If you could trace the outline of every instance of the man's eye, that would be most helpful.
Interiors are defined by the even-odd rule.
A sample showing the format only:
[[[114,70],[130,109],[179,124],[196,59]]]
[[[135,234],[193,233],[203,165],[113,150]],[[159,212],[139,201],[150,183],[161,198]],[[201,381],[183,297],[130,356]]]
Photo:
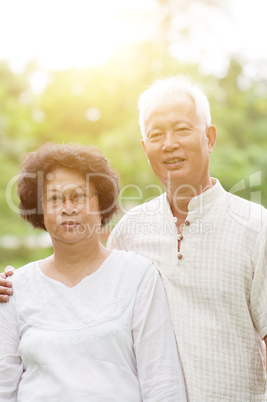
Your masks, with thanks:
[[[152,140],[157,140],[157,139],[161,138],[162,134],[162,132],[156,132],[152,134],[148,137]]]
[[[182,135],[187,135],[189,132],[190,131],[188,127],[178,127],[180,128],[176,128],[174,131],[175,134]]]

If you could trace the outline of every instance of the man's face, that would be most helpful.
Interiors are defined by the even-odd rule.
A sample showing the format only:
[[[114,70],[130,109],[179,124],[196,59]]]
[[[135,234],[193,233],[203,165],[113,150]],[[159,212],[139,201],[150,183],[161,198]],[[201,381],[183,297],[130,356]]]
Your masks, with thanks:
[[[192,191],[197,193],[202,192],[209,183],[210,179],[209,172],[209,153],[213,151],[216,135],[216,130],[214,126],[206,127],[196,112],[195,104],[191,97],[182,93],[177,96],[175,101],[169,101],[161,104],[151,112],[146,122],[146,137],[142,141],[142,145],[148,160],[154,172],[162,183],[165,189],[173,189],[177,190],[183,186],[192,187]]]

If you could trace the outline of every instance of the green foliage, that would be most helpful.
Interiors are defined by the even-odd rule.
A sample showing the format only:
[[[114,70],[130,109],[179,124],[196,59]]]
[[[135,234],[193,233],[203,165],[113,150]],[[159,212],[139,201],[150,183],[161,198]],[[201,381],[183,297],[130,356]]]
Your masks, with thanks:
[[[53,250],[50,248],[35,248],[33,249],[25,247],[18,247],[14,253],[14,249],[4,248],[0,248],[1,257],[1,261],[0,272],[4,271],[6,265],[13,265],[16,269],[21,267],[32,261],[36,261],[47,257],[53,253]]]
[[[267,118],[267,81],[261,81],[252,83],[250,88],[246,90],[240,90],[237,83],[242,71],[241,67],[236,60],[233,60],[230,66],[228,74],[224,79],[217,81],[216,88],[209,88],[212,108],[213,123],[217,128],[217,144],[211,159],[211,170],[214,175],[219,178],[222,184],[227,190],[231,190],[234,185],[244,179],[246,183],[246,187],[241,195],[250,200],[252,194],[256,189],[250,182],[250,176],[259,171],[261,175],[261,183],[258,183],[257,190],[261,191],[262,204],[267,208],[267,189],[265,185],[267,178],[267,160],[266,156],[267,142],[266,130]]]
[[[106,154],[112,165],[119,173],[122,190],[120,200],[124,210],[133,205],[158,195],[162,190],[157,179],[148,165],[140,143],[141,137],[138,125],[137,99],[140,93],[156,79],[181,72],[188,73],[195,81],[200,81],[210,100],[213,119],[218,134],[216,147],[211,157],[211,174],[218,177],[227,191],[243,179],[245,186],[239,194],[250,199],[252,191],[261,191],[263,205],[267,207],[267,160],[266,156],[267,142],[266,130],[267,122],[267,82],[262,79],[254,82],[245,90],[240,89],[238,85],[243,68],[237,60],[232,60],[226,77],[200,76],[197,65],[184,65],[175,59],[167,55],[164,48],[153,43],[145,42],[127,49],[120,49],[111,61],[103,67],[79,70],[70,70],[58,72],[48,72],[49,79],[45,90],[40,94],[33,94],[31,87],[31,78],[39,69],[33,63],[20,75],[13,73],[5,63],[0,63],[0,160],[1,168],[0,183],[1,191],[0,196],[1,216],[0,237],[8,234],[29,236],[34,230],[18,216],[15,180],[22,155],[48,141],[59,142],[67,142],[96,145]],[[48,249],[29,249],[23,245],[13,249],[1,248],[0,268],[11,263],[17,267],[52,251]],[[261,183],[251,184],[250,176],[261,170]]]

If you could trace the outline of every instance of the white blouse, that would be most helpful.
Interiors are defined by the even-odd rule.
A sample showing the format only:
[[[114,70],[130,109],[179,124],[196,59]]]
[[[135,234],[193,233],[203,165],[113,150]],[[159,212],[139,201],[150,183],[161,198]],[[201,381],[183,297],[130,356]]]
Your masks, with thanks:
[[[156,269],[150,261],[131,252],[114,250],[96,272],[86,277],[76,287],[70,288],[44,275],[40,269],[38,260],[17,270],[13,278],[14,295],[7,304],[0,304],[0,402],[8,401],[29,402],[98,402],[181,401],[186,401],[183,377],[163,286]]]

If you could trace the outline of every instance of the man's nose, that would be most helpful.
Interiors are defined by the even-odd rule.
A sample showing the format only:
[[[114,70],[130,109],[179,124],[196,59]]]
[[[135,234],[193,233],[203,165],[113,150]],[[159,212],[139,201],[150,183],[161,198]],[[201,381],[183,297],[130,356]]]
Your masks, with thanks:
[[[177,140],[177,139],[172,130],[170,130],[166,132],[164,137],[164,141],[162,149],[166,151],[170,151],[179,146]]]

